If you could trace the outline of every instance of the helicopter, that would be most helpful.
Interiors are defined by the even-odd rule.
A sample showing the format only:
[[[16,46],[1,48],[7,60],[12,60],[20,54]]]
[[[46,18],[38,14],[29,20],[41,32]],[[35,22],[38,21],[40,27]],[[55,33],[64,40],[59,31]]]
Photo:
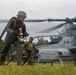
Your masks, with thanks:
[[[47,32],[47,33],[54,30],[59,28],[63,26],[64,24],[64,28],[61,32],[61,33],[58,34],[60,35],[53,35],[45,36],[47,35],[43,36],[36,36],[35,38],[39,39],[38,40],[36,44],[36,46],[39,50],[38,57],[38,61],[36,62],[43,63],[52,63],[59,60],[62,65],[63,63],[63,61],[74,61],[74,65],[76,61],[76,24],[74,24],[74,23],[76,19],[75,18],[71,19],[67,18],[65,19],[54,19],[51,21],[65,21],[65,22],[61,24],[51,28],[45,30],[39,31],[39,33],[43,33]],[[51,42],[47,42],[49,41],[47,40],[42,39],[46,37],[49,37]]]
[[[47,35],[43,36],[38,36],[34,37],[34,41],[36,39],[38,39],[37,43],[35,43],[36,47],[40,50],[39,51],[36,55],[36,57],[37,57],[35,62],[42,63],[52,63],[56,61],[60,61],[61,64],[63,64],[63,61],[66,60],[67,61],[68,60],[72,61],[70,60],[75,61],[76,61],[76,24],[73,24],[76,22],[76,18],[72,18],[72,19],[67,18],[65,19],[42,19],[28,20],[23,21],[26,22],[42,22],[49,21],[47,22],[56,21],[60,21],[61,23],[61,21],[65,22],[54,27],[44,30],[37,32],[39,33],[43,33],[47,32],[52,31],[61,27],[64,26],[64,28],[61,32],[61,33],[58,34],[60,35],[53,35],[45,36]],[[49,40],[44,40],[43,38],[45,37],[49,37],[50,38],[50,42],[47,41]],[[5,27],[0,37],[0,39],[1,39],[5,32]],[[1,23],[4,23],[8,21],[9,20],[0,20]],[[53,37],[53,42],[52,40]]]

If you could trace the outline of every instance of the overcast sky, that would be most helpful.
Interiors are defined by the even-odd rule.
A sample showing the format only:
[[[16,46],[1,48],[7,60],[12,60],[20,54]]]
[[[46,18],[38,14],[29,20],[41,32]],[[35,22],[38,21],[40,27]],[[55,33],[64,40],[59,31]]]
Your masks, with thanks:
[[[0,0],[0,19],[9,19],[13,16],[16,16],[18,11],[22,11],[21,10],[26,12],[27,14],[27,19],[46,19],[50,18],[55,19],[60,18],[58,19],[62,18],[63,19],[67,17],[71,18],[76,17],[76,0]],[[37,34],[36,32],[50,27],[54,25],[56,25],[59,23],[57,22],[49,22],[51,23],[46,22],[42,23],[44,22],[40,23],[26,23],[27,30],[31,36],[34,32],[35,33]],[[0,30],[0,34],[3,28],[4,28],[6,24],[1,24]],[[62,30],[61,29],[57,30],[53,32],[50,34],[57,34],[57,31],[58,31]],[[47,34],[49,34],[48,32]]]

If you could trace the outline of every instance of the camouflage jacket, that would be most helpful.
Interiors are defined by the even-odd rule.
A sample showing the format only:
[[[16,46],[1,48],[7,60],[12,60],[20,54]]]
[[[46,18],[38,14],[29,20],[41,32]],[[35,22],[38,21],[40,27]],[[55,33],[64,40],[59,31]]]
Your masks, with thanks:
[[[28,42],[24,44],[24,50],[27,50],[31,52],[34,50],[34,46],[33,43]]]
[[[5,30],[7,33],[5,38],[5,42],[9,42],[7,41],[11,42],[15,40],[14,39],[18,38],[18,37],[20,33],[19,28],[22,28],[22,32],[24,36],[26,33],[26,25],[24,23],[20,23],[18,19],[19,18],[13,17],[8,21],[8,22],[6,26]],[[16,31],[17,33],[16,34],[12,32]],[[19,22],[19,23],[18,24],[18,22]]]
[[[28,50],[30,52],[34,52],[35,54],[39,52],[39,51],[35,46],[32,42],[31,44],[29,41],[25,43],[24,46],[24,50]]]

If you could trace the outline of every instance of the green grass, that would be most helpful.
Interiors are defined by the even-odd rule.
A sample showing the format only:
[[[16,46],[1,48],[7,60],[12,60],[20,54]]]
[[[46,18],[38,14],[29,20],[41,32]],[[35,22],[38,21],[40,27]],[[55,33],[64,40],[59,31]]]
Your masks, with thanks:
[[[66,64],[63,66],[62,66],[59,64],[55,64],[52,66],[49,64],[44,64],[46,65],[40,64],[30,65],[32,66],[29,65],[17,66],[16,63],[10,63],[9,65],[5,66],[0,66],[0,75],[76,75],[76,65],[70,64]]]

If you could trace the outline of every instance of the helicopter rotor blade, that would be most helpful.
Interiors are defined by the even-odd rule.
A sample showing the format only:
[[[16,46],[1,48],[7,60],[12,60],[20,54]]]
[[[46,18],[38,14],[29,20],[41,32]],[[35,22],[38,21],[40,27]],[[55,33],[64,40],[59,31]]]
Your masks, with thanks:
[[[23,22],[42,22],[49,21],[47,22],[56,21],[66,21],[66,19],[33,19],[31,20],[26,20]]]
[[[23,21],[26,22],[42,22],[49,21],[47,22],[58,21],[64,21],[68,23],[75,22],[76,22],[76,18],[72,19],[67,18],[65,19],[52,19],[48,18],[50,19],[31,19],[27,20],[27,19]],[[9,21],[8,19],[0,19],[0,23],[5,23]]]
[[[49,20],[47,19],[43,19],[42,20],[38,19],[40,20],[36,19],[37,20],[32,19],[30,20],[24,20],[24,22],[44,22]],[[4,18],[4,20],[0,19],[0,23],[6,23],[10,20],[5,20]]]
[[[0,19],[0,23],[7,23],[9,21],[7,20],[3,19],[5,20]]]
[[[38,33],[44,33],[47,32],[45,33],[52,31],[61,27],[65,24],[66,24],[68,23],[64,23],[60,24],[54,27],[50,28],[37,32]]]
[[[30,19],[28,20],[24,20],[24,22],[44,22],[49,21],[47,22],[56,21],[66,21],[66,19]],[[0,23],[5,23],[9,21],[8,19],[0,19]]]
[[[48,21],[48,19],[44,19],[40,20],[39,18],[39,20],[37,19],[35,20],[24,20],[24,22],[43,22]]]
[[[69,23],[72,22],[76,22],[76,18],[72,19],[67,18],[65,19],[52,19],[48,18],[50,19],[31,19],[27,20],[27,19],[23,21],[26,22],[42,22],[49,21],[47,22],[56,21],[64,21]],[[0,19],[0,23],[5,23],[9,21],[8,19]]]
[[[47,19],[43,19],[45,20],[24,20],[24,22],[44,22],[49,20]],[[0,23],[6,23],[10,20],[4,20],[0,19]]]

